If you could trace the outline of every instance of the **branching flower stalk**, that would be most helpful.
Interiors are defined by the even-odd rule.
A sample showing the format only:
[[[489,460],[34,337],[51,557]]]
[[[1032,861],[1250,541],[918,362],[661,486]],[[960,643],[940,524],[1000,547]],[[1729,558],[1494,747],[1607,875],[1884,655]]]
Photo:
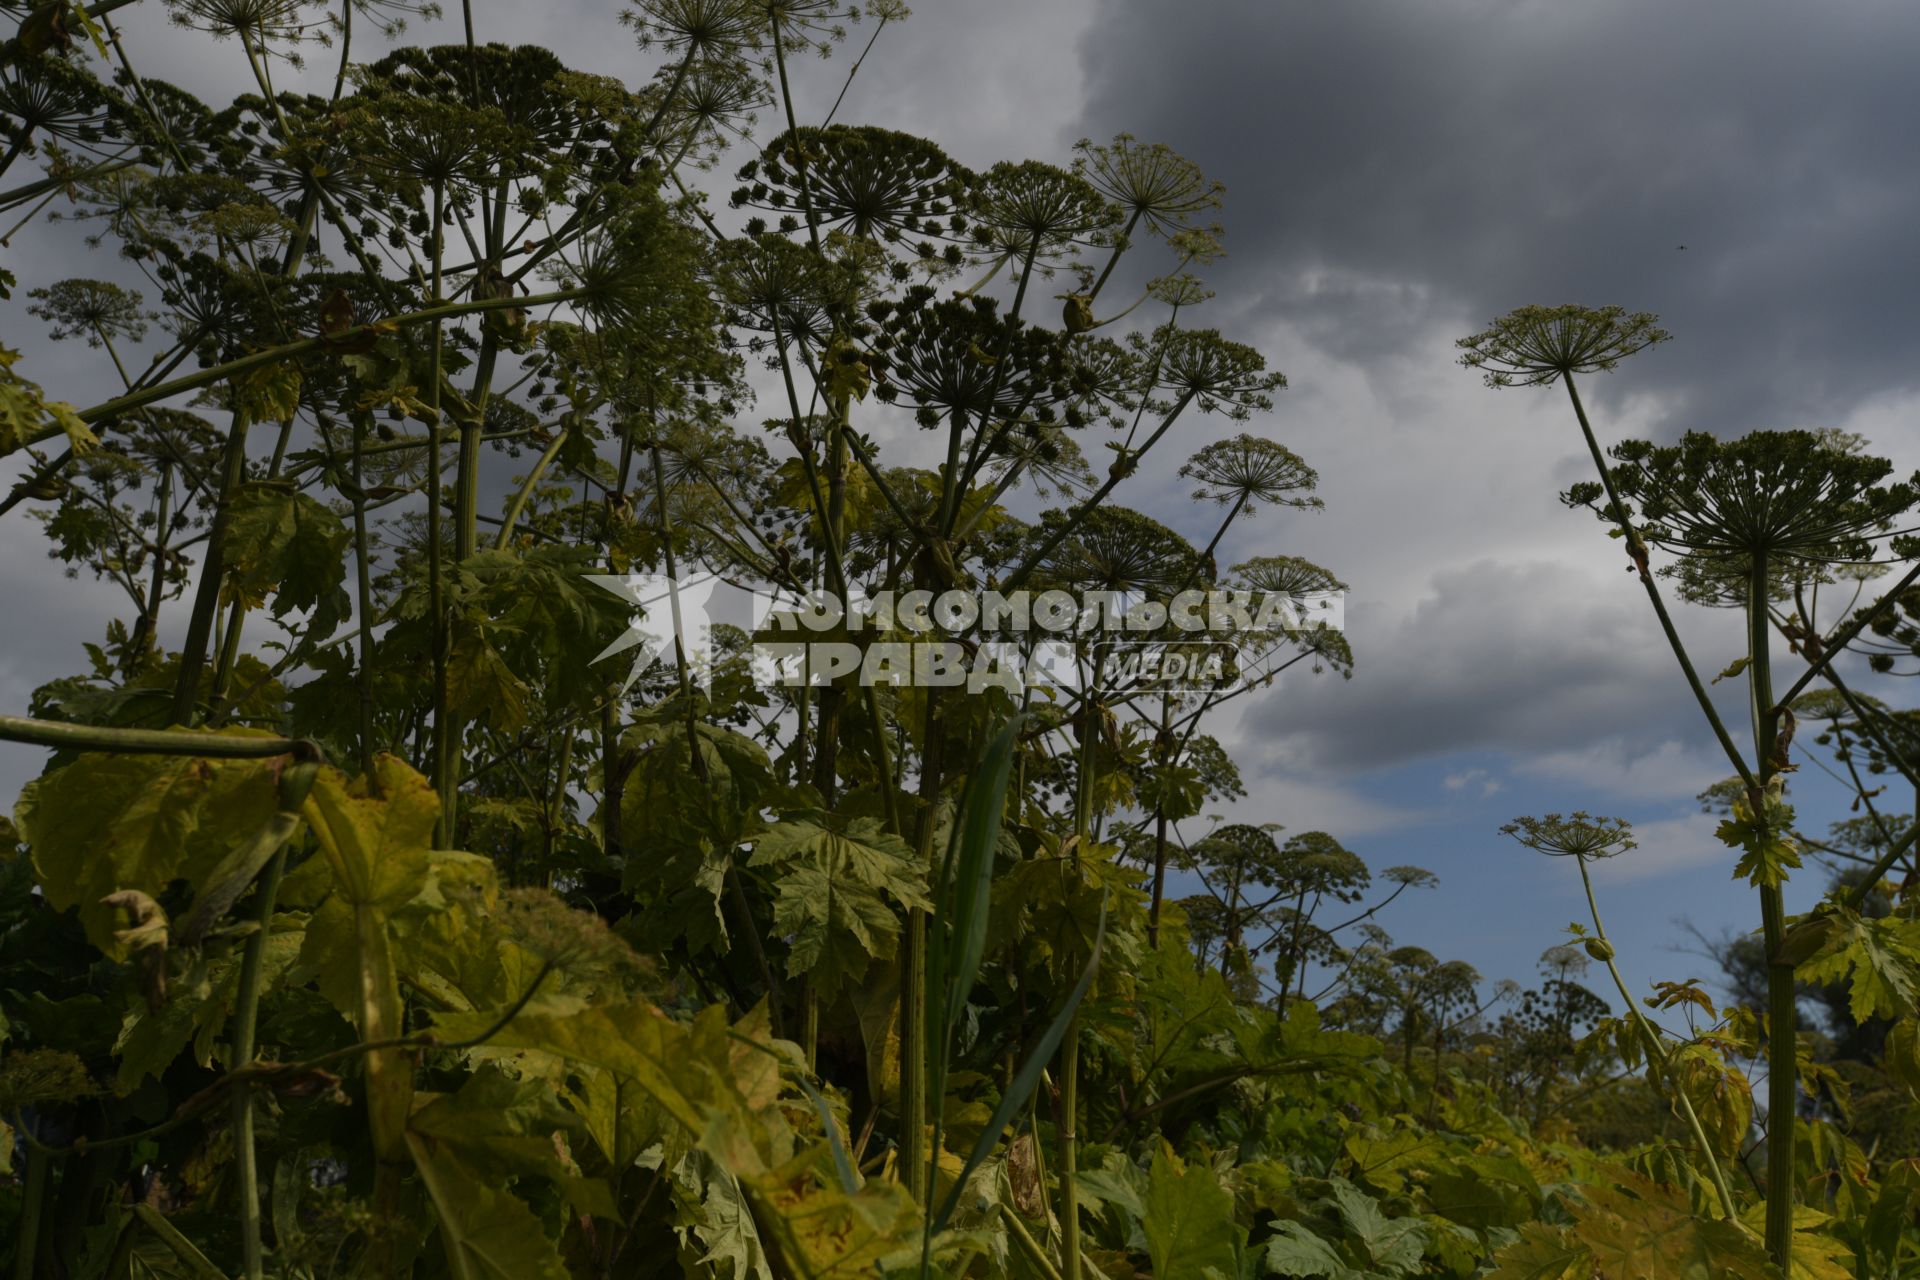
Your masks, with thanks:
[[[1860,562],[1871,557],[1871,539],[1885,535],[1898,515],[1920,502],[1920,479],[1881,488],[1891,464],[1857,455],[1813,432],[1760,432],[1726,444],[1694,432],[1668,448],[1631,441],[1612,450],[1619,468],[1607,465],[1574,385],[1574,374],[1612,369],[1619,360],[1667,338],[1650,314],[1629,315],[1619,308],[1527,307],[1502,318],[1487,330],[1460,341],[1463,364],[1483,371],[1490,386],[1545,385],[1563,379],[1601,483],[1568,493],[1569,504],[1586,505],[1602,493],[1689,686],[1745,789],[1720,837],[1746,851],[1738,871],[1759,889],[1767,964],[1769,1115],[1766,1245],[1777,1266],[1789,1268],[1792,1254],[1798,1066],[1794,959],[1783,947],[1787,929],[1781,884],[1799,859],[1790,834],[1791,812],[1781,798],[1787,761],[1772,680],[1769,641],[1770,571],[1794,566]],[[1648,546],[1659,545],[1712,578],[1743,565],[1747,680],[1756,760],[1748,765],[1712,705],[1653,581]],[[1640,504],[1638,524],[1628,501]]]
[[[1706,1166],[1726,1221],[1740,1223],[1740,1214],[1722,1162],[1714,1150],[1690,1100],[1674,1074],[1660,1034],[1640,1010],[1616,964],[1616,950],[1606,935],[1588,865],[1590,860],[1609,859],[1637,846],[1625,820],[1593,816],[1578,810],[1571,815],[1549,814],[1540,818],[1522,817],[1500,829],[1524,846],[1550,856],[1573,857],[1579,870],[1595,931],[1585,950],[1606,966],[1629,1017],[1642,1038],[1651,1067],[1666,1086],[1673,1106],[1680,1111]]]

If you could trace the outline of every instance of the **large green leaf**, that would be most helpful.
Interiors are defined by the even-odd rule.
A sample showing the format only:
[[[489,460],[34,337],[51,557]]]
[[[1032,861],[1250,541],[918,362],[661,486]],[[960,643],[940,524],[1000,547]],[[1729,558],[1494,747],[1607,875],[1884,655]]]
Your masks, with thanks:
[[[1920,991],[1920,921],[1898,916],[1868,918],[1842,908],[1836,912],[1837,927],[1832,927],[1819,951],[1798,967],[1798,976],[1813,982],[1837,985],[1846,982],[1850,989],[1850,1010],[1855,1021],[1864,1022],[1873,1017],[1889,1018],[1914,1012]]]
[[[443,1244],[451,1258],[454,1275],[479,1280],[570,1280],[570,1272],[539,1219],[520,1197],[473,1172],[450,1151],[431,1138],[408,1133],[408,1146],[437,1212]]]
[[[1383,1212],[1378,1203],[1345,1179],[1335,1177],[1331,1182],[1331,1201],[1366,1259],[1376,1272],[1390,1275],[1409,1274],[1418,1268],[1426,1245],[1427,1228],[1419,1218],[1390,1216]]]
[[[287,485],[263,482],[245,485],[231,498],[225,555],[230,582],[243,596],[257,601],[273,591],[275,616],[322,606],[332,620],[346,615],[347,603],[342,587],[352,535],[329,508]],[[323,635],[333,627],[320,628]]]
[[[1238,1280],[1248,1232],[1235,1221],[1234,1198],[1210,1167],[1202,1164],[1183,1165],[1163,1144],[1154,1154],[1145,1198],[1142,1225],[1156,1280]]]
[[[584,1176],[572,1153],[570,1141],[584,1136],[585,1125],[578,1115],[562,1106],[557,1093],[545,1080],[512,1078],[497,1069],[485,1068],[470,1077],[456,1092],[432,1097],[417,1108],[408,1122],[409,1132],[456,1154],[470,1172],[498,1185],[518,1176],[539,1175],[561,1187],[575,1211],[613,1221],[619,1216],[606,1181]]]
[[[1359,1280],[1364,1274],[1351,1268],[1336,1248],[1299,1222],[1283,1220],[1272,1223],[1275,1233],[1266,1243],[1266,1267],[1276,1275],[1291,1277],[1324,1277],[1330,1280]]]
[[[1496,1267],[1485,1280],[1590,1280],[1594,1273],[1592,1252],[1580,1243],[1563,1238],[1562,1233],[1540,1223],[1525,1223],[1520,1228],[1520,1239],[1500,1250],[1496,1257]]]
[[[902,928],[901,911],[930,908],[924,871],[903,839],[886,832],[877,818],[857,818],[841,827],[821,813],[788,817],[757,837],[749,865],[776,871],[775,929],[792,939],[787,964],[791,974],[808,973],[825,999],[832,1000],[848,983],[862,980],[871,961],[893,957]]]

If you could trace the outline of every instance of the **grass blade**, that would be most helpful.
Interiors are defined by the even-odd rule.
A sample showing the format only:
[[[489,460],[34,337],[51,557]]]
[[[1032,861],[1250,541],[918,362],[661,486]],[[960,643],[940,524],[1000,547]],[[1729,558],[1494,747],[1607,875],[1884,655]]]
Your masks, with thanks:
[[[1079,979],[1017,1073],[988,1124],[981,1133],[956,1181],[930,1225],[930,1235],[942,1231],[957,1208],[967,1180],[986,1160],[1016,1113],[1038,1086],[1046,1066],[1058,1050],[1096,976],[1103,950],[1107,907],[1103,903],[1095,943]]]

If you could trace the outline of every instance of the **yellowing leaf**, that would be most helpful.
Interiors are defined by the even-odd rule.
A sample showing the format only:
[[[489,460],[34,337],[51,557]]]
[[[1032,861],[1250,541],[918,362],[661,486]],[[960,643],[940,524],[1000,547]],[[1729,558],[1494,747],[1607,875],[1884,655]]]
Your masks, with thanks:
[[[338,768],[322,768],[303,811],[322,848],[335,878],[335,891],[347,904],[372,906],[389,913],[416,895],[425,884],[430,867],[429,852],[439,810],[439,798],[428,780],[395,757],[382,754],[375,763],[381,794],[371,794],[366,778],[350,781]]]
[[[406,1141],[436,1210],[444,1249],[462,1256],[465,1266],[455,1268],[454,1274],[471,1274],[490,1280],[571,1280],[569,1271],[539,1219],[519,1197],[470,1171],[459,1159],[433,1139],[409,1133]]]
[[[237,844],[247,839],[275,814],[277,799],[274,764],[269,761],[227,761],[178,756],[89,754],[29,784],[16,812],[20,827],[31,846],[35,870],[49,904],[59,910],[76,906],[90,941],[108,955],[122,959],[126,949],[115,937],[116,915],[100,899],[122,889],[157,896],[178,878],[199,886]]]
[[[1495,1256],[1496,1268],[1484,1280],[1591,1280],[1595,1275],[1592,1253],[1583,1244],[1569,1240],[1559,1231],[1540,1223],[1524,1223],[1520,1228],[1520,1240],[1504,1248]]]
[[[1758,1239],[1736,1225],[1694,1216],[1684,1192],[1660,1185],[1625,1168],[1607,1167],[1616,1185],[1585,1184],[1580,1187],[1581,1199],[1570,1206],[1577,1223],[1572,1229],[1573,1238],[1590,1250],[1598,1273],[1605,1276],[1657,1276],[1665,1280],[1778,1280],[1778,1273]]]
[[[1864,1022],[1873,1017],[1891,1018],[1914,1012],[1920,991],[1920,921],[1898,916],[1867,918],[1841,908],[1833,917],[1837,924],[1826,937],[1820,950],[1798,967],[1798,975],[1812,982],[1838,985],[1844,981],[1850,985],[1850,1010],[1855,1021]]]
[[[283,362],[257,367],[235,378],[232,383],[234,408],[251,422],[282,422],[293,416],[298,409],[302,383],[301,371],[297,365]]]

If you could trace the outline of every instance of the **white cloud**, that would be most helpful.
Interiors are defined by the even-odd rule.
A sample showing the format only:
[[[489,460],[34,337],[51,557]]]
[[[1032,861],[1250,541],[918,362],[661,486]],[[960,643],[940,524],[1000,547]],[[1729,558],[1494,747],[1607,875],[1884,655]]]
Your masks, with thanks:
[[[1669,739],[1648,747],[1615,737],[1580,748],[1566,749],[1520,758],[1515,765],[1516,771],[1540,778],[1575,783],[1598,794],[1636,800],[1674,799],[1694,796],[1732,771],[1726,759],[1708,743],[1705,747]]]
[[[1505,783],[1482,768],[1472,768],[1444,777],[1442,784],[1447,791],[1458,793],[1475,792],[1484,799],[1505,790]]]
[[[1703,812],[1635,824],[1635,836],[1639,847],[1595,865],[1593,871],[1597,881],[1627,882],[1668,876],[1723,864],[1730,878],[1738,856],[1713,835],[1719,820]]]

